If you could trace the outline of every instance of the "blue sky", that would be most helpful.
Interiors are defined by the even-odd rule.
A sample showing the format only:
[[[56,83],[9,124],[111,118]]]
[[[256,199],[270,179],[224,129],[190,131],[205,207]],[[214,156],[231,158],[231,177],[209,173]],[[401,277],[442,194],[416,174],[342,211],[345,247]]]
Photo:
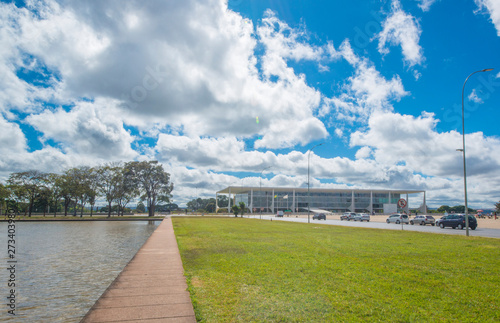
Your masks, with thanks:
[[[473,75],[466,84],[465,97],[469,206],[488,209],[500,199],[500,145],[498,121],[500,117],[500,0],[391,0],[354,1],[216,0],[158,1],[109,1],[89,2],[48,0],[23,2],[0,1],[0,178],[6,179],[10,173],[33,168],[54,173],[78,165],[97,165],[118,161],[157,159],[171,173],[174,184],[174,202],[183,205],[194,197],[214,197],[216,191],[230,185],[259,186],[259,173],[268,166],[261,183],[267,186],[307,186],[308,149],[325,142],[311,153],[311,187],[407,189],[426,190],[429,206],[463,204],[463,168],[461,154],[461,92],[466,77],[475,71],[494,67],[493,71]],[[422,197],[411,197],[410,207],[417,207]]]

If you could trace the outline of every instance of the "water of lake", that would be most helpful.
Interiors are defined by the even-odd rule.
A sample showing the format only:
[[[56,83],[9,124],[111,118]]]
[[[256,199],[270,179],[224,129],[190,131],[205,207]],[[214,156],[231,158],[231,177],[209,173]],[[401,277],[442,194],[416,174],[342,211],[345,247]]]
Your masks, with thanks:
[[[15,242],[16,246],[16,316],[9,315],[7,303],[10,288],[7,286],[9,278],[7,249],[8,241],[7,223],[0,223],[0,247],[2,251],[0,269],[0,296],[2,300],[0,307],[0,321],[21,322],[79,322],[90,308],[136,253],[160,223],[159,221],[152,222],[132,221],[120,222],[17,222]]]

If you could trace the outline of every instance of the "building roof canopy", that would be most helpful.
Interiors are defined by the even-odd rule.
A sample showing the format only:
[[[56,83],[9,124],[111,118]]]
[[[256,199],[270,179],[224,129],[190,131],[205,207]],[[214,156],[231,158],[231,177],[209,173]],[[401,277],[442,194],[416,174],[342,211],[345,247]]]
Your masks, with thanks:
[[[309,188],[279,187],[259,187],[237,186],[230,186],[215,193],[220,194],[238,194],[249,193],[251,190],[256,191],[265,191],[284,192],[307,192]],[[358,193],[385,193],[408,194],[424,193],[424,190],[413,190],[391,189],[343,189],[321,188],[310,188],[310,193],[342,193],[355,191],[353,192]]]

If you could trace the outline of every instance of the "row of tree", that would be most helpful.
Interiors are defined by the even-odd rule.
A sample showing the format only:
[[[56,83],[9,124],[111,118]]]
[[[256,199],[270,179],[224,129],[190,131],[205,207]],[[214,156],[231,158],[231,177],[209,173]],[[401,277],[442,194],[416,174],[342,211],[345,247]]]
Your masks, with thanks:
[[[216,212],[216,199],[214,198],[203,199],[201,198],[190,200],[186,205],[189,210],[211,213]],[[219,195],[217,198],[217,204],[219,208],[223,208],[228,206],[229,200],[226,195]]]
[[[465,207],[464,205],[460,205],[451,207],[447,205],[441,205],[437,210],[438,213],[446,213],[444,212],[451,213],[465,213]],[[468,214],[472,214],[476,212],[476,210],[469,208],[468,209]]]
[[[194,211],[212,213],[216,212],[216,199],[212,198],[206,199],[196,198],[198,199],[194,199],[187,203],[187,208]],[[231,206],[231,212],[237,217],[239,213],[242,216],[248,212],[248,208],[244,202],[239,202],[239,203]],[[220,210],[226,211],[226,209],[230,201],[227,196],[223,195],[219,195],[217,198],[217,204]]]
[[[5,207],[5,215],[9,210],[19,213],[24,205],[24,213],[31,216],[35,205],[44,210],[44,216],[47,209],[53,210],[55,217],[61,205],[64,210],[64,215],[67,216],[69,207],[73,205],[74,216],[77,212],[80,207],[80,216],[83,216],[83,211],[86,205],[90,205],[90,216],[92,216],[95,204],[100,199],[104,199],[107,203],[108,217],[110,217],[114,206],[122,216],[126,206],[133,200],[138,198],[147,204],[148,216],[154,216],[158,203],[169,203],[174,184],[170,183],[170,176],[157,161],[134,161],[125,163],[112,163],[94,167],[81,166],[69,169],[62,174],[46,173],[35,170],[13,173],[9,177],[5,186],[0,182],[0,214]]]
[[[447,205],[441,205],[437,210],[438,213],[445,213],[443,212],[452,213],[465,213],[465,206],[463,205],[455,206],[451,207]],[[495,212],[500,213],[500,202],[496,203],[495,204]],[[477,212],[477,210],[469,208],[468,209],[468,214],[473,214]]]

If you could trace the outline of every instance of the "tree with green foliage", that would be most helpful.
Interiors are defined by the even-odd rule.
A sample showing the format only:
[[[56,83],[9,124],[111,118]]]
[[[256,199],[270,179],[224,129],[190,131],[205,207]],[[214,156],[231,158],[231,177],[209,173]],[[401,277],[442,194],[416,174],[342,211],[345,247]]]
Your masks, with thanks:
[[[188,209],[195,211],[199,209],[203,209],[205,204],[203,200],[204,199],[198,198],[196,199],[194,199],[188,202],[186,205]]]
[[[495,204],[495,206],[497,214],[500,213],[500,200],[499,202]]]
[[[240,209],[237,205],[233,205],[231,208],[232,211],[235,216],[236,217],[237,217],[240,210]]]
[[[145,213],[146,211],[145,205],[144,205],[143,201],[139,201],[137,204],[136,208],[136,212],[141,213]]]
[[[117,172],[115,179],[117,183],[116,188],[116,195],[115,200],[117,204],[118,208],[118,216],[123,216],[127,204],[133,199],[140,194],[138,188],[137,190],[136,182],[131,173],[126,171],[122,167],[121,171]]]
[[[442,213],[449,212],[450,208],[451,207],[447,205],[443,205],[441,206],[436,210],[440,213]]]
[[[73,191],[73,195],[75,199],[74,217],[77,213],[78,204],[80,204],[80,217],[83,217],[83,212],[85,205],[89,200],[90,190],[90,181],[92,170],[89,166],[81,166],[79,167],[75,167],[71,169],[66,172],[71,178],[72,181],[71,186]]]
[[[29,170],[31,171],[12,173],[8,180],[9,185],[17,186],[19,190],[20,189],[24,190],[23,196],[24,195],[28,201],[28,215],[30,218],[35,200],[35,198],[40,191],[44,185],[43,180],[43,173],[39,171],[35,170]]]
[[[171,193],[173,189],[173,185],[170,181],[170,174],[163,169],[163,166],[156,161],[145,161],[139,162],[135,161],[126,163],[124,167],[126,173],[130,175],[134,180],[141,194],[141,199],[147,201],[148,211],[148,216],[154,216],[155,212],[156,206],[159,201],[168,202],[171,197]]]
[[[62,179],[60,175],[53,173],[47,173],[44,179],[45,185],[49,190],[48,201],[49,207],[53,208],[54,214],[55,218],[57,214],[59,199],[63,196],[62,191]]]
[[[202,212],[206,212],[211,213],[215,212],[215,198],[204,199],[198,198],[190,201],[186,204],[188,208],[194,211],[200,210]]]
[[[108,214],[108,218],[111,217],[111,213],[113,209],[112,204],[116,198],[118,189],[119,181],[119,175],[122,171],[121,167],[116,164],[109,164],[99,167],[98,171],[99,183],[99,188],[100,192],[107,202],[108,204],[107,210]]]
[[[60,185],[61,191],[61,197],[63,198],[64,210],[64,216],[67,216],[71,204],[74,204],[73,216],[76,216],[76,206],[78,202],[80,196],[82,190],[79,185],[81,181],[81,174],[77,168],[72,168],[67,170],[60,176],[58,185]]]
[[[118,213],[118,205],[113,205],[110,210],[109,205],[107,205],[100,208],[100,210],[101,213],[108,213],[108,218],[109,216],[109,214],[114,212]]]
[[[170,212],[174,210],[178,210],[178,205],[174,203],[160,204],[159,202],[156,206],[156,212]]]
[[[92,217],[94,208],[96,201],[97,198],[99,194],[99,180],[98,167],[95,167],[90,169],[87,175],[88,176],[87,181],[87,186],[86,197],[90,205],[90,217]]]
[[[228,196],[224,195],[218,195],[217,198],[217,204],[219,208],[223,208],[228,206],[229,201]]]
[[[206,205],[204,209],[209,213],[214,213],[216,209],[215,200],[216,199],[211,198],[209,202]]]
[[[2,211],[4,207],[7,208],[7,201],[10,195],[10,190],[1,183],[0,184],[0,216],[2,213]]]
[[[246,206],[244,202],[239,202],[239,207],[241,216],[242,218],[244,214],[246,209]]]
[[[22,211],[24,210],[26,216],[27,212],[28,201],[28,192],[23,186],[14,184],[8,184],[7,187],[10,193],[10,195],[8,199],[8,203],[13,210],[15,210],[15,213],[18,214]]]
[[[40,212],[41,209],[43,213],[43,217],[45,217],[46,216],[47,208],[50,204],[50,197],[51,193],[49,188],[45,187],[41,187],[43,188],[37,193],[35,197],[35,201],[33,206],[35,212]]]

